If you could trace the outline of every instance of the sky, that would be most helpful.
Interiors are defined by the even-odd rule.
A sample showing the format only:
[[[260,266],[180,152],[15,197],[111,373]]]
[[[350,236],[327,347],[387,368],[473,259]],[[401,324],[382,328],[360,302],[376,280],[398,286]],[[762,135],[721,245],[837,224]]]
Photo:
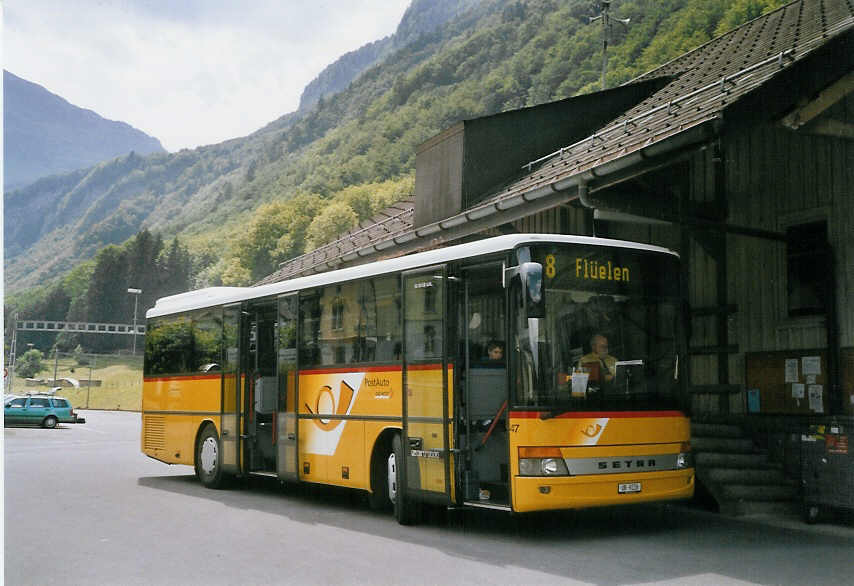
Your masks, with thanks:
[[[303,87],[340,55],[393,33],[411,0],[3,0],[3,68],[105,118],[123,121],[159,139],[166,150],[175,151],[246,135],[297,108]]]

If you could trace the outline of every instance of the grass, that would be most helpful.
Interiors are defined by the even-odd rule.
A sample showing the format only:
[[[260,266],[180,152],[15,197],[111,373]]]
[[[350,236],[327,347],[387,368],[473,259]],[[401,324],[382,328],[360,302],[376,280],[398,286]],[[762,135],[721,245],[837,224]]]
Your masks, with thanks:
[[[90,376],[89,365],[80,365],[71,357],[60,357],[57,362],[57,378],[69,377],[77,379],[81,384],[80,388],[63,387],[57,394],[68,398],[76,409],[84,408],[133,411],[139,411],[141,407],[142,379],[142,358],[127,356],[100,356],[90,357],[93,361],[91,379],[101,381],[101,385],[87,388],[86,383]],[[30,384],[25,379],[15,376],[12,392],[18,394],[28,391],[45,391],[51,387]],[[54,360],[45,360],[44,365],[48,368],[34,378],[53,379]]]

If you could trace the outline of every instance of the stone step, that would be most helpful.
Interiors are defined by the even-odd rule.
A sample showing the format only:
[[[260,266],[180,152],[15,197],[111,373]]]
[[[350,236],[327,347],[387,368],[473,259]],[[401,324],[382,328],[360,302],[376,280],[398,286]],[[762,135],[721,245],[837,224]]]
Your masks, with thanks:
[[[770,469],[780,469],[782,465],[775,463],[769,462],[766,455],[759,453],[744,454],[728,453],[703,452],[694,454],[695,463],[697,468],[701,469],[705,468]]]
[[[757,469],[735,468],[707,468],[697,472],[707,482],[726,485],[767,485],[796,486],[795,482],[788,479],[784,476],[781,470],[773,468]]]
[[[729,438],[707,437],[693,437],[691,441],[691,447],[694,452],[740,453],[747,454],[754,453],[756,450],[752,440],[744,438]]]
[[[738,425],[724,424],[700,423],[691,422],[691,432],[693,437],[717,437],[740,438],[744,437],[744,432]]]
[[[748,501],[763,502],[792,501],[797,497],[798,493],[795,486],[787,485],[756,485],[730,484],[720,487],[719,492],[727,501]]]

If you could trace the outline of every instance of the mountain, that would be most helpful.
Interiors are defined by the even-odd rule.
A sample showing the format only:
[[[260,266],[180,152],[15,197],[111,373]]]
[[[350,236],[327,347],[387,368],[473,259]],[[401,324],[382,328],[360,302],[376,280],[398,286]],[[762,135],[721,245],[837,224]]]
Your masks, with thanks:
[[[5,185],[6,190],[26,185],[42,177],[77,170],[133,151],[142,155],[165,151],[159,141],[125,123],[104,119],[93,111],[77,107],[42,87],[3,70]]]
[[[300,99],[299,111],[303,111],[315,105],[320,99],[342,91],[361,73],[369,67],[379,62],[391,52],[405,46],[419,37],[433,32],[462,12],[478,4],[479,0],[414,0],[405,12],[394,35],[367,44],[354,51],[348,52],[322,71],[316,78],[305,87]]]
[[[287,114],[246,137],[170,154],[126,155],[81,171],[42,180],[5,195],[6,285],[11,292],[56,280],[106,245],[123,242],[144,228],[168,238],[179,235],[193,256],[197,286],[249,284],[274,271],[278,263],[303,252],[307,243],[330,240],[354,222],[367,220],[381,202],[409,194],[417,145],[459,121],[598,90],[601,70],[601,28],[587,23],[599,5],[591,0],[415,0],[394,35],[402,45],[390,49],[371,66],[360,62],[352,71],[365,68],[342,89],[297,112]],[[614,0],[611,14],[632,20],[629,28],[614,27],[609,47],[608,86],[623,84],[721,33],[784,2],[780,0]],[[434,9],[445,2],[452,16],[437,27]]]

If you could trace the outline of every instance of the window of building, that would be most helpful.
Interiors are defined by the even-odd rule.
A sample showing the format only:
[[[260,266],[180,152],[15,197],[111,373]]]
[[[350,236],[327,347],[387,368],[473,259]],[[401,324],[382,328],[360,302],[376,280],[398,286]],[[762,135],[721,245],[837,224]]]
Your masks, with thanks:
[[[827,230],[827,224],[824,220],[789,227],[786,232],[787,240],[787,307],[789,317],[796,317],[822,315],[827,312],[830,289],[832,265]]]
[[[332,307],[332,321],[331,330],[342,330],[344,326],[345,302],[341,297],[337,297],[333,300]]]

